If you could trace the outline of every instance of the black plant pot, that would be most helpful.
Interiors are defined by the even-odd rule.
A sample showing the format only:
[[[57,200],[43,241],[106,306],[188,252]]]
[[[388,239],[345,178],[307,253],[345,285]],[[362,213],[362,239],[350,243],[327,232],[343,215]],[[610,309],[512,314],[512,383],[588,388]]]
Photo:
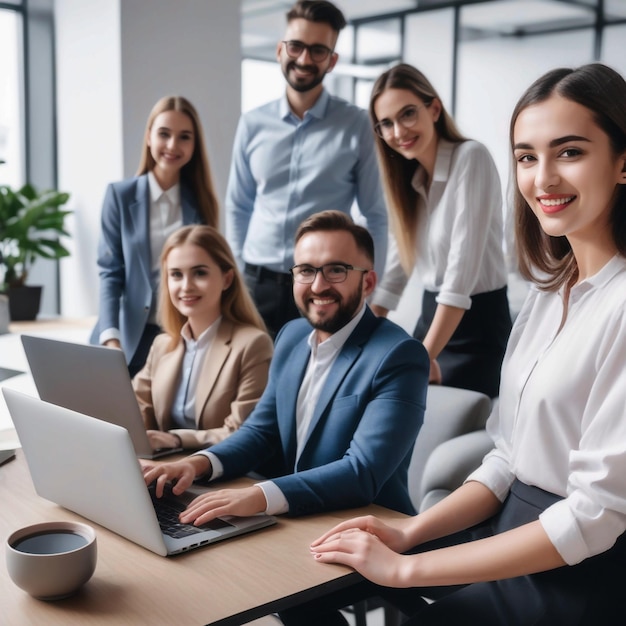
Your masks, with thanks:
[[[8,293],[9,299],[9,313],[11,321],[26,321],[35,320],[39,311],[41,298],[42,286],[34,286],[27,285],[19,287],[9,287]]]

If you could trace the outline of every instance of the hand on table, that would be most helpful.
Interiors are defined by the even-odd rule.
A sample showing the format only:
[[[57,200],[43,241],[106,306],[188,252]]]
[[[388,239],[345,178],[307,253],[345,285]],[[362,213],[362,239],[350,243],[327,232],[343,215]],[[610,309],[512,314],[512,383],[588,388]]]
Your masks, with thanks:
[[[331,540],[335,539],[341,534],[349,531],[360,530],[364,531],[376,537],[392,550],[396,552],[402,552],[410,547],[406,545],[406,540],[404,532],[401,528],[402,520],[399,520],[399,525],[395,526],[382,521],[372,515],[368,515],[344,521],[329,530],[311,544],[311,549],[314,550],[319,546]]]
[[[353,527],[335,533],[321,543],[317,543],[311,547],[314,558],[320,563],[337,563],[351,567],[366,578],[376,584],[391,587],[402,587],[402,565],[408,558],[390,549],[377,535],[360,528]]]

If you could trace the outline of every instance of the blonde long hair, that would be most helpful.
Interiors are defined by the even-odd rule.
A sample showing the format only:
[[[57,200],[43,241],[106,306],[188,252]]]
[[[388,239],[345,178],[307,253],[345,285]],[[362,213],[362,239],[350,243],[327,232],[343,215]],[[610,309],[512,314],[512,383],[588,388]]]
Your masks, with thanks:
[[[171,338],[170,349],[175,347],[179,339],[181,329],[188,319],[178,311],[171,301],[168,286],[167,258],[171,250],[187,243],[197,246],[205,251],[220,268],[222,272],[233,271],[233,279],[230,286],[222,292],[221,305],[221,316],[237,324],[251,325],[266,332],[266,327],[246,287],[235,261],[229,245],[223,236],[214,227],[203,225],[190,225],[182,228],[170,235],[166,241],[160,258],[161,268],[158,312],[159,324]]]
[[[183,113],[191,120],[194,132],[194,149],[191,159],[181,170],[181,182],[191,189],[205,224],[215,227],[219,227],[219,208],[213,184],[211,172],[205,146],[204,134],[198,113],[192,104],[185,98],[181,96],[165,96],[154,105],[148,117],[144,138],[144,144],[136,176],[142,175],[152,170],[156,164],[148,145],[148,139],[152,125],[156,117],[163,112],[174,111]]]
[[[375,140],[392,227],[398,244],[401,263],[406,273],[410,275],[415,265],[417,233],[420,216],[417,211],[418,195],[410,183],[419,164],[416,160],[407,159],[387,145],[384,139],[375,134]],[[370,97],[369,114],[373,129],[378,122],[375,111],[375,102],[388,89],[407,90],[422,100],[427,107],[436,99],[441,103],[441,113],[435,124],[435,130],[438,137],[454,143],[460,143],[468,140],[459,131],[450,115],[446,111],[437,92],[424,74],[411,65],[399,64],[384,72],[375,83]]]

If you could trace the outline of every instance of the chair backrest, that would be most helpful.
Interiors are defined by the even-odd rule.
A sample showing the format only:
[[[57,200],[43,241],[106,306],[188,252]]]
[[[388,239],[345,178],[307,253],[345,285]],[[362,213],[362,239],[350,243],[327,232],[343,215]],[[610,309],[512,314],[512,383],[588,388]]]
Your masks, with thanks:
[[[442,443],[431,453],[423,470],[421,486],[422,498],[417,512],[422,512],[434,505],[460,486],[473,471],[478,468],[486,454],[494,448],[494,443],[485,429],[480,429],[456,437]]]
[[[493,401],[486,395],[475,391],[436,385],[429,385],[424,423],[416,440],[408,475],[408,482],[409,492],[414,506],[418,511],[423,496],[422,489],[422,478],[425,465],[432,451],[440,444],[457,436],[484,428],[487,419],[491,411]]]

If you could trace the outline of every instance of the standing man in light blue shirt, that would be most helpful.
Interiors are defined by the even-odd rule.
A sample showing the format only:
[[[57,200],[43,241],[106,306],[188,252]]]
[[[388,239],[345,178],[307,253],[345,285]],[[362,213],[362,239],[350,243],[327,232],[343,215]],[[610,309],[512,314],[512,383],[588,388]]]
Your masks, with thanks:
[[[285,39],[277,44],[277,56],[287,83],[285,96],[241,116],[237,131],[226,199],[226,221],[227,237],[261,314],[273,335],[289,320],[300,316],[293,299],[290,269],[293,264],[293,240],[298,225],[309,216],[322,210],[333,209],[349,214],[355,200],[374,240],[378,274],[382,276],[387,244],[387,216],[373,142],[373,137],[365,111],[329,94],[322,86],[323,77],[335,67],[338,57],[334,49],[340,30],[347,24],[343,15],[332,3],[321,0],[299,0],[288,13]]]

